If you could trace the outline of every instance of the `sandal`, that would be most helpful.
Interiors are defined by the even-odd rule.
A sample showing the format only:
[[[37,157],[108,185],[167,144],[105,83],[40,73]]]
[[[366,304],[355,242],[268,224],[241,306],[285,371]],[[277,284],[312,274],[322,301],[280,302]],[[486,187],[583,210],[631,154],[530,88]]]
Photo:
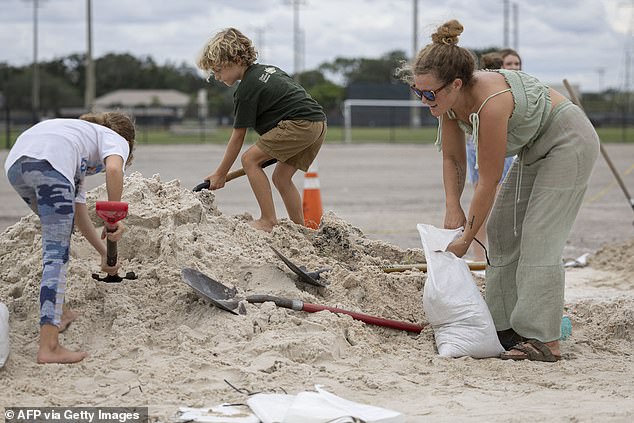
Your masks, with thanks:
[[[497,331],[497,335],[501,345],[506,351],[511,350],[514,346],[518,344],[526,341],[527,339],[518,334],[511,328],[506,330],[501,331]]]
[[[510,354],[507,352],[503,352],[500,356],[501,359],[506,360],[527,360],[531,361],[554,362],[559,361],[562,357],[559,355],[554,355],[549,348],[541,341],[534,339],[528,339],[513,346],[510,351],[515,350],[522,352],[524,354]]]

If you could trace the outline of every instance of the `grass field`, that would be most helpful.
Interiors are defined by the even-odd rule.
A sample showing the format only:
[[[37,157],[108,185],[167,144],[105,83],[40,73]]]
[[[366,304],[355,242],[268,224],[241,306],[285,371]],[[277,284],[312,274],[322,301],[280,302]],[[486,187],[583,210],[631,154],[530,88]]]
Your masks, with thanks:
[[[137,127],[137,143],[142,144],[198,144],[202,143],[223,144],[228,141],[231,131],[230,127],[207,128],[198,131],[192,130],[185,134],[177,134],[164,129],[151,128],[141,126]],[[425,127],[414,129],[407,127],[384,127],[366,128],[358,127],[352,129],[352,143],[433,143],[436,137],[436,127]],[[634,143],[634,128],[630,127],[625,131],[620,127],[599,127],[597,131],[603,143]],[[339,126],[330,126],[328,130],[327,143],[344,143],[344,128]],[[0,143],[4,149],[14,142],[21,130],[16,129],[11,132],[8,144],[6,133],[0,133]],[[257,139],[257,134],[250,130],[247,136],[246,143],[252,143]]]

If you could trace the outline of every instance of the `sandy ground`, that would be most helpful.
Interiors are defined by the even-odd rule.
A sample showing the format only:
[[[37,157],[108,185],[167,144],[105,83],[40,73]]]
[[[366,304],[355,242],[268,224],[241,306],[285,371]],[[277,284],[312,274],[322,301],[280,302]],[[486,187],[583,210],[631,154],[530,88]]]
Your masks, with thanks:
[[[634,321],[634,214],[601,157],[598,162],[587,196],[564,253],[567,258],[591,252],[590,267],[567,270],[566,312],[573,322],[573,336],[561,344],[565,360],[554,364],[465,358],[445,360],[436,354],[432,328],[427,327],[418,335],[363,324],[348,317],[325,312],[312,314],[276,308],[273,304],[245,305],[246,315],[235,316],[210,306],[181,281],[180,269],[190,266],[238,290],[238,295],[266,293],[349,309],[387,318],[426,324],[420,298],[426,277],[422,272],[383,273],[381,265],[418,262],[423,259],[415,223],[442,224],[443,200],[439,154],[430,146],[326,145],[319,157],[319,172],[325,216],[320,230],[312,231],[285,221],[270,234],[255,232],[246,223],[258,211],[245,178],[233,181],[216,193],[193,194],[190,189],[221,160],[223,146],[138,146],[135,165],[128,171],[124,200],[130,202],[129,229],[119,247],[125,271],[136,271],[141,279],[117,285],[98,283],[89,277],[98,268],[94,253],[80,236],[74,237],[66,301],[82,315],[60,339],[66,346],[91,352],[90,357],[78,365],[36,365],[39,275],[41,266],[38,221],[17,198],[4,178],[0,182],[0,214],[5,231],[0,236],[0,298],[10,309],[12,354],[1,374],[0,406],[147,405],[156,420],[169,421],[179,406],[199,407],[245,400],[223,380],[252,391],[302,392],[317,384],[344,398],[402,411],[410,422],[435,421],[631,421],[634,417],[632,352]],[[330,287],[321,289],[300,284],[269,248],[271,244],[310,270],[328,265]],[[634,146],[611,145],[606,147],[617,168],[625,174],[634,163]],[[103,181],[95,175],[88,204],[104,197]],[[634,191],[632,173],[623,176],[630,190]],[[278,198],[280,216],[286,215]]]

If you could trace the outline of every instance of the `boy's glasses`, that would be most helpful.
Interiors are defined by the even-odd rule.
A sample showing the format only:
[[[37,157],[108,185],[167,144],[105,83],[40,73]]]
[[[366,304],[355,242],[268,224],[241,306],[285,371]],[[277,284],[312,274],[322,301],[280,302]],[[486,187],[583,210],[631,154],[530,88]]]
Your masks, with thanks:
[[[439,88],[435,90],[421,90],[417,89],[414,85],[411,85],[410,88],[414,94],[418,96],[421,100],[424,98],[429,101],[435,101],[437,96],[437,92],[438,92],[447,87],[450,83],[449,81]]]

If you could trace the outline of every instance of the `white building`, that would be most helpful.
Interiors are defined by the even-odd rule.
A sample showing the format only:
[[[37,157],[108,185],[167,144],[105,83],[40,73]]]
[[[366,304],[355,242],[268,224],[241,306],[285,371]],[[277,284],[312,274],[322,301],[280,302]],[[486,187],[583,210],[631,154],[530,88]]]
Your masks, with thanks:
[[[111,92],[95,99],[94,106],[95,111],[118,110],[124,111],[135,116],[137,120],[145,118],[152,120],[167,120],[172,121],[182,119],[185,113],[185,109],[191,101],[190,96],[176,90],[168,89],[123,89]]]

